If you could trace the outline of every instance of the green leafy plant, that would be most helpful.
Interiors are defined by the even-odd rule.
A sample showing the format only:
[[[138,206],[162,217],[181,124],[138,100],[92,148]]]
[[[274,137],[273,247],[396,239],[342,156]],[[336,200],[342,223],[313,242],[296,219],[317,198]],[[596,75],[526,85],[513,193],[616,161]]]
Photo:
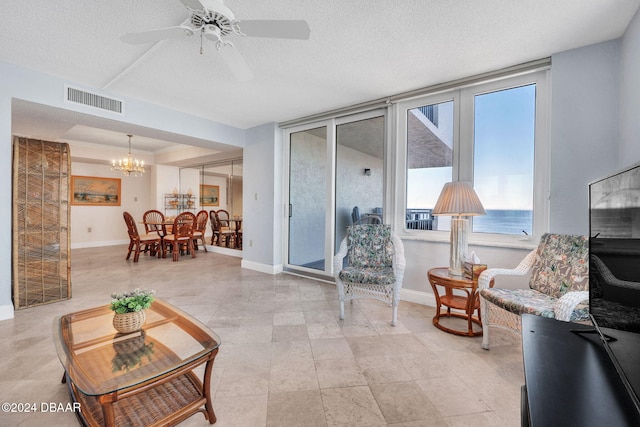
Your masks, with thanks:
[[[123,313],[136,312],[149,308],[154,299],[153,295],[156,293],[152,290],[146,290],[137,288],[133,290],[120,293],[112,293],[111,296],[112,300],[109,308],[116,313],[123,314]]]

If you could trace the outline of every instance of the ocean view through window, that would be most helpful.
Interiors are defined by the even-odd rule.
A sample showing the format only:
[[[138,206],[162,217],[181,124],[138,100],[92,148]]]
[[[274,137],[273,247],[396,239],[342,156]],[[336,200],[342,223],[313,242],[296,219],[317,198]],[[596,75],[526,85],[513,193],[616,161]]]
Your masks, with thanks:
[[[474,100],[474,186],[487,212],[486,216],[473,219],[473,232],[505,234],[532,234],[533,218],[532,212],[533,202],[535,109],[536,85],[532,84],[524,86],[475,95]]]
[[[451,218],[444,216],[433,218],[430,213],[444,184],[451,181],[471,181],[488,215],[472,218],[472,232],[502,235],[534,235],[534,170],[536,111],[536,83],[517,85],[505,83],[456,90],[433,97],[425,97],[422,103],[417,99],[406,111],[406,136],[407,140],[405,230],[432,230],[449,231]]]

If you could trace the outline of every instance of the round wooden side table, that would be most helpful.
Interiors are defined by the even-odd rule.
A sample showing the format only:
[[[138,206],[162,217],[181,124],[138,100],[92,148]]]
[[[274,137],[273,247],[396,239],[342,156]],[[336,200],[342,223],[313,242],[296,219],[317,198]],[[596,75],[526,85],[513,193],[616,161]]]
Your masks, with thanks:
[[[463,336],[482,336],[482,330],[473,331],[473,323],[482,326],[481,319],[477,280],[473,280],[460,276],[451,275],[448,268],[442,267],[428,270],[428,279],[432,287],[436,302],[436,314],[433,319],[434,326],[446,332]],[[467,330],[462,330],[449,328],[440,324],[440,317],[455,317],[467,320]],[[439,293],[439,288],[444,288],[444,294]],[[461,310],[464,312],[452,312],[451,309]],[[454,290],[461,291],[454,295]],[[446,308],[445,312],[442,311],[444,305]],[[477,309],[477,316],[474,315]]]

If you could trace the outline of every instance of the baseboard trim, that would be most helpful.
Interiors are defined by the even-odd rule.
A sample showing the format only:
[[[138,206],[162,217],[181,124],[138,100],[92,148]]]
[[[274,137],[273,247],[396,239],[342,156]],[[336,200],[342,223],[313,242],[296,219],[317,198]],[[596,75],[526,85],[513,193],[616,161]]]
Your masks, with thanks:
[[[277,274],[282,273],[283,268],[282,264],[276,265],[270,265],[249,261],[243,259],[241,262],[241,267],[243,268],[274,275]]]
[[[211,252],[217,253],[230,256],[242,258],[243,254],[243,250],[233,249],[223,247],[211,245],[206,245],[207,250]]]
[[[11,303],[6,305],[1,305],[0,308],[0,321],[14,318],[14,307]]]
[[[130,240],[116,240],[114,241],[103,241],[91,242],[77,243],[71,244],[71,249],[77,249],[88,248],[108,246],[123,245],[128,245]]]
[[[400,300],[415,303],[428,306],[435,307],[436,305],[435,296],[431,293],[402,288],[400,294]]]

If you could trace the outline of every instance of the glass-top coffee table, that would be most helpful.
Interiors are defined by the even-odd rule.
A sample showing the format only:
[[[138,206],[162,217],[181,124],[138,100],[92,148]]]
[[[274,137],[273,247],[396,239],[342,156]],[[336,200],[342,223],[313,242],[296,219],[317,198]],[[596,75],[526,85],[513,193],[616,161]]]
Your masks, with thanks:
[[[54,320],[53,333],[57,353],[65,371],[63,379],[68,384],[72,400],[79,403],[78,417],[82,424],[92,426],[175,425],[200,411],[212,425],[216,420],[211,401],[210,386],[212,366],[220,344],[220,338],[209,328],[194,318],[166,302],[156,299],[146,311],[146,321],[141,331],[125,334],[117,333],[112,325],[113,314],[108,305],[64,315]],[[204,364],[204,373],[201,381],[194,369]]]

